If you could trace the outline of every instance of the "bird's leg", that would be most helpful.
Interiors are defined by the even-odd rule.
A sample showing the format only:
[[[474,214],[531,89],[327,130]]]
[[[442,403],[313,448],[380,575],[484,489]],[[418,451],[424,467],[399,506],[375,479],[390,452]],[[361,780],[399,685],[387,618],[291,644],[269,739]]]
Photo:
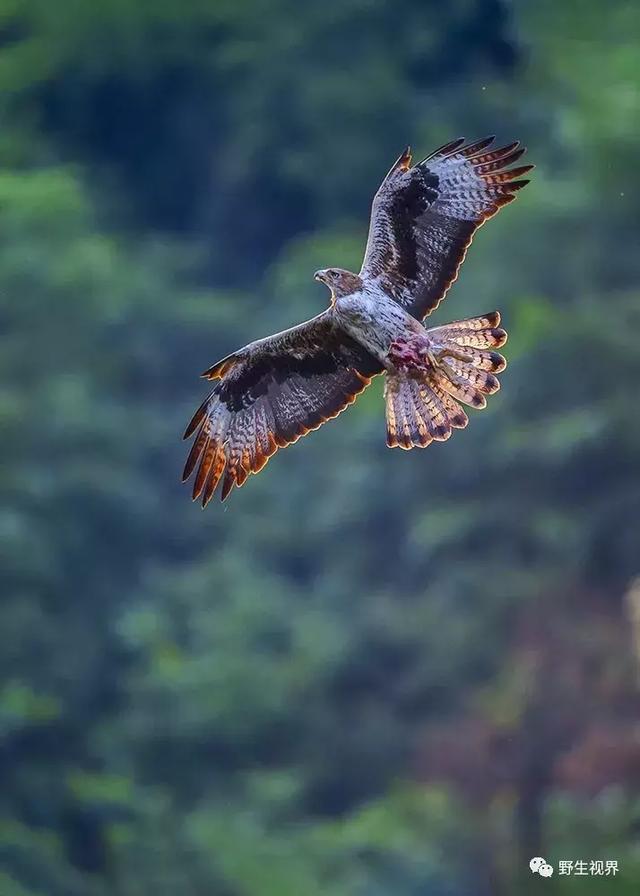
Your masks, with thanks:
[[[412,333],[394,340],[389,347],[387,358],[389,366],[399,371],[406,372],[424,367],[425,361],[425,357],[423,351],[425,347],[424,340]]]
[[[425,333],[411,333],[402,336],[392,342],[388,351],[387,360],[390,366],[395,370],[415,376],[420,376],[434,371],[439,365],[441,360],[446,357],[452,357],[462,361],[471,361],[471,356],[459,347],[441,344]]]
[[[463,348],[449,345],[449,346],[440,347],[440,351],[438,353],[438,360],[448,357],[456,359],[462,362],[471,363],[473,362],[473,355],[469,352],[465,352]]]

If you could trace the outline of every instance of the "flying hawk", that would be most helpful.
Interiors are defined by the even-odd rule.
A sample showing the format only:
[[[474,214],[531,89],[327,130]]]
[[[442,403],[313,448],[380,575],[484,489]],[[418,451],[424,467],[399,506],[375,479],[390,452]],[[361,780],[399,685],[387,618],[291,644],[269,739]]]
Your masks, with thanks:
[[[499,390],[497,376],[507,363],[495,350],[507,342],[498,311],[426,330],[420,322],[440,304],[456,277],[476,229],[512,199],[528,181],[520,178],[534,166],[509,167],[526,152],[517,142],[492,150],[493,137],[465,145],[463,138],[448,143],[412,167],[408,148],[391,168],[374,198],[364,260],[359,275],[337,268],[318,270],[314,276],[331,290],[329,308],[305,323],[252,343],[222,359],[202,375],[216,384],[190,421],[183,438],[196,435],[183,472],[185,481],[198,466],[192,495],[205,506],[222,480],[221,497],[224,501],[234,486],[241,487],[250,473],[258,473],[274,453],[340,413],[368,386],[374,376],[385,373],[387,445],[407,449],[449,439],[453,428],[464,428],[469,420],[460,403],[483,409],[487,395]]]

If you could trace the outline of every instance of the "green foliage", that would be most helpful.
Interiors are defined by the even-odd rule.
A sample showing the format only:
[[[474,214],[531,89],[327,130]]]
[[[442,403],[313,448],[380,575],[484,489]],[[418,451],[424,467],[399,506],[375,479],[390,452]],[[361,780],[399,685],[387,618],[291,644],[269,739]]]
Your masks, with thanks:
[[[637,891],[637,679],[624,592],[638,571],[640,427],[637,412],[639,294],[636,60],[639,48],[633,3],[617,0],[603,18],[596,4],[515,3],[510,17],[499,0],[405,3],[329,0],[323,4],[99,1],[88,4],[2,0],[0,7],[4,169],[0,175],[0,361],[2,601],[0,605],[0,893],[4,896],[300,896],[463,896],[530,891],[530,855],[619,859],[616,893]],[[520,200],[481,231],[439,321],[500,308],[511,335],[503,393],[448,444],[406,454],[385,450],[379,381],[339,420],[278,456],[227,505],[201,513],[178,483],[184,451],[178,437],[205,387],[196,375],[236,346],[316,313],[326,300],[310,274],[326,264],[358,267],[371,193],[399,150],[411,140],[418,154],[457,134],[478,135],[499,128],[506,141],[522,135],[538,168]],[[581,880],[555,876],[547,888],[563,896],[582,891]]]

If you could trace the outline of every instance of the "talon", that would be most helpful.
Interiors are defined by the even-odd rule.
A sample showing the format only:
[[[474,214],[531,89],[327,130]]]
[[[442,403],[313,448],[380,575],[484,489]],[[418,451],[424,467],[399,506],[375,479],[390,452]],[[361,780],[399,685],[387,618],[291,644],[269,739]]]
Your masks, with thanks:
[[[395,339],[389,347],[387,356],[390,364],[398,370],[423,374],[431,372],[439,366],[439,362],[445,350],[441,345],[431,343],[427,337],[420,334],[412,334],[404,338]]]
[[[442,352],[435,353],[433,349],[429,348],[426,352],[426,356],[428,360],[431,367],[436,368],[439,366],[439,362],[442,356]]]
[[[456,347],[445,347],[439,353],[439,360],[448,357],[458,360],[464,363],[473,363],[473,355]]]

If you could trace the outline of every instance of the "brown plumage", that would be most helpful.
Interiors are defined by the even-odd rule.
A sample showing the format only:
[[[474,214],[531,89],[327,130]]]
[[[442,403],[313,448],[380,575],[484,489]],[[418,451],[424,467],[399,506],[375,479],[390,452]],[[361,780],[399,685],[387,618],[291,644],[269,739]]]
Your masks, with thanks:
[[[465,427],[469,421],[462,404],[480,409],[500,386],[496,377],[507,363],[495,350],[507,340],[497,312],[427,330],[420,321],[437,307],[457,275],[475,231],[528,182],[520,178],[534,166],[509,167],[526,151],[516,143],[490,151],[493,137],[467,145],[460,139],[447,144],[413,167],[408,149],[395,163],[374,197],[368,241],[360,274],[332,267],[314,275],[331,290],[331,307],[306,323],[250,344],[221,360],[202,375],[217,383],[196,412],[185,432],[185,438],[196,435],[184,469],[184,480],[196,470],[192,497],[207,505],[220,481],[222,501],[252,473],[258,473],[278,448],[286,446],[345,410],[376,374],[384,373],[388,445],[407,449],[449,439],[453,429]]]

